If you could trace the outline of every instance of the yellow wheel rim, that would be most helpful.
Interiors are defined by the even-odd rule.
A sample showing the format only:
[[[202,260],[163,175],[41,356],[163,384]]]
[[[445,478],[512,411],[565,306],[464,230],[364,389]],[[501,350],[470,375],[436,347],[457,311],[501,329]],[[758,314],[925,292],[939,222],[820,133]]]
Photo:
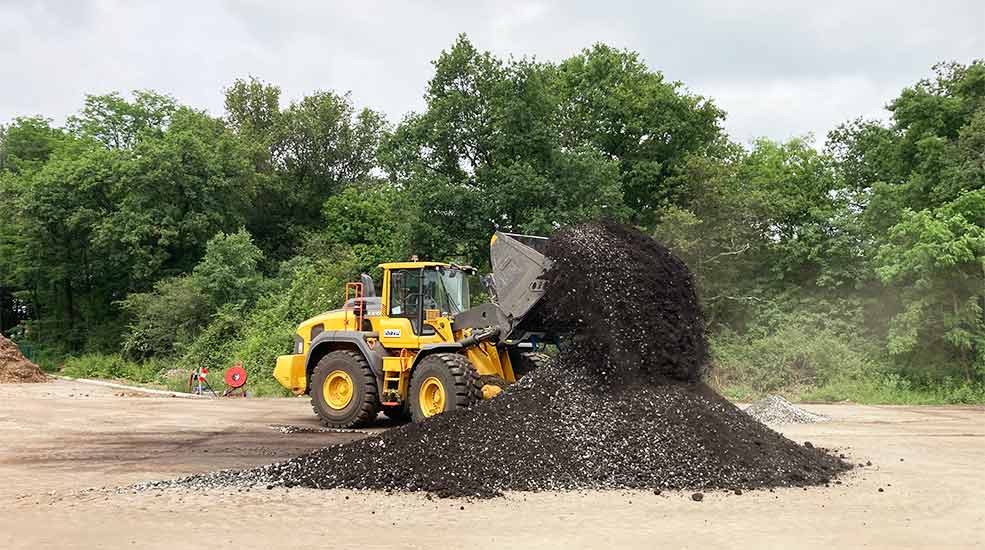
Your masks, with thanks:
[[[338,410],[344,409],[351,401],[353,397],[353,385],[351,377],[345,372],[341,370],[334,370],[325,379],[323,383],[323,396],[326,403],[332,408]]]
[[[444,411],[446,398],[444,388],[440,380],[435,377],[428,377],[422,384],[419,393],[419,401],[422,413],[427,417],[431,417]]]

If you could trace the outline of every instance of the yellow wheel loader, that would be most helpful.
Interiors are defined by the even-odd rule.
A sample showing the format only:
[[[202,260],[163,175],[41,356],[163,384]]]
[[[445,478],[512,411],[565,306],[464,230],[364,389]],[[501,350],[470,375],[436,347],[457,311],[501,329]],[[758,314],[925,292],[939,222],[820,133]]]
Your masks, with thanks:
[[[534,350],[543,333],[522,328],[521,323],[544,293],[543,275],[550,263],[541,252],[546,238],[497,232],[491,238],[492,290],[496,301],[471,308],[468,278],[476,272],[471,267],[437,262],[403,262],[382,264],[382,291],[378,297],[372,279],[363,274],[360,282],[348,283],[343,307],[306,320],[297,328],[293,353],[278,357],[274,376],[281,385],[298,395],[310,393],[313,409],[326,426],[342,428],[356,427],[372,421],[381,410],[389,417],[421,420],[444,412],[468,407],[481,399],[493,398],[505,386],[547,360]]]

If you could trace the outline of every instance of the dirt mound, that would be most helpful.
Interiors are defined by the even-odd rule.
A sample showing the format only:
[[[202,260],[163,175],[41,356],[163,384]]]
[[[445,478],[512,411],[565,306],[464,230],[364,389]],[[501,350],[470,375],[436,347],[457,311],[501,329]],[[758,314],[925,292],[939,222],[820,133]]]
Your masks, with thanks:
[[[493,496],[505,491],[534,491],[625,488],[654,490],[673,489],[743,489],[824,483],[847,466],[824,452],[795,444],[748,417],[702,383],[625,384],[610,392],[597,388],[589,375],[573,374],[555,363],[531,374],[502,395],[466,411],[444,414],[424,423],[410,424],[343,446],[327,448],[302,457],[247,472],[228,472],[189,481],[210,484],[269,484],[323,488],[341,488],[432,492],[439,496]]]
[[[44,382],[49,379],[38,366],[29,361],[23,356],[15,343],[0,334],[0,383],[35,383]]]
[[[768,424],[813,423],[829,420],[826,416],[810,412],[794,405],[779,395],[770,395],[751,404],[745,411],[749,415],[761,423]]]
[[[701,313],[688,269],[663,247],[634,230],[610,224],[591,224],[562,231],[548,243],[547,254],[555,263],[549,275],[549,289],[538,314],[565,335],[560,354],[547,365],[531,373],[496,397],[467,410],[443,414],[419,424],[410,424],[349,444],[327,448],[291,460],[244,472],[220,472],[178,481],[184,485],[207,486],[231,484],[414,491],[425,491],[442,496],[494,496],[506,491],[602,489],[749,489],[779,486],[822,484],[850,466],[822,450],[793,443],[748,416],[699,381],[708,356]]]

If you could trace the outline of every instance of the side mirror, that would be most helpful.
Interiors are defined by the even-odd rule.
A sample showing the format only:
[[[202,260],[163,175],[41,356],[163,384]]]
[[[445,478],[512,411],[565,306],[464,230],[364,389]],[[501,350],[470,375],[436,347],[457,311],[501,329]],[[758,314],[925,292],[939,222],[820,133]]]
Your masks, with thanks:
[[[482,286],[485,290],[490,296],[493,302],[497,302],[498,301],[494,277],[493,278],[493,274],[490,273],[480,276],[480,282]]]

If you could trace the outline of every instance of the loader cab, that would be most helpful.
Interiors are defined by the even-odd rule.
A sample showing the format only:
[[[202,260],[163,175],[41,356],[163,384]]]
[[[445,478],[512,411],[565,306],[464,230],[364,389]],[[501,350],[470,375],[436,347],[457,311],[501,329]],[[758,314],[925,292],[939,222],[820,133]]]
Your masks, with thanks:
[[[403,328],[391,325],[395,323],[407,328],[415,336],[434,335],[434,329],[425,323],[426,320],[442,317],[450,317],[471,308],[468,275],[475,271],[470,268],[431,262],[408,262],[381,265],[384,271],[383,284],[383,314],[391,320],[382,335],[384,339],[405,337]]]

